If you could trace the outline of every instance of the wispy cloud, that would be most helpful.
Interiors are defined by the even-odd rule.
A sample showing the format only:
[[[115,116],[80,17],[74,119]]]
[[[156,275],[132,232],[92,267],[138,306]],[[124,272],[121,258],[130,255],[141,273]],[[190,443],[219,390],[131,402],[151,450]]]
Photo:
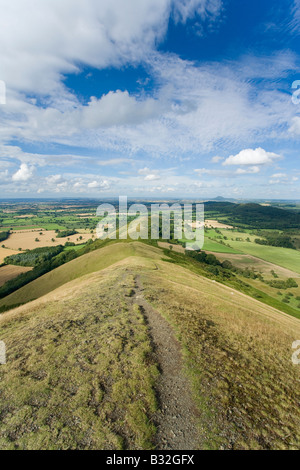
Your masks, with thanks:
[[[189,19],[194,17],[197,15],[203,20],[210,19],[208,20],[213,21],[218,18],[222,10],[223,2],[222,0],[173,0],[173,9],[175,21],[180,22],[185,22]]]
[[[299,34],[300,32],[300,0],[294,0],[292,7],[292,20],[290,25],[293,32],[295,33],[295,32]]]

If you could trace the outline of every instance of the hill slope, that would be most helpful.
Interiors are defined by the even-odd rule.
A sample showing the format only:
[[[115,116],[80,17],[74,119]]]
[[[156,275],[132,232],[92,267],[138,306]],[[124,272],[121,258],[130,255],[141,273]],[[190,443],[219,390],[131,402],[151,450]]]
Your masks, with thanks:
[[[160,250],[138,243],[113,245],[92,254],[94,261],[86,258],[76,273],[77,278],[27,305],[0,315],[0,337],[7,345],[7,366],[0,366],[0,448],[5,449],[148,449],[229,448],[238,449],[297,449],[300,443],[299,387],[299,367],[292,364],[292,342],[300,338],[300,321],[222,285],[197,275],[164,259]],[[80,276],[79,269],[90,271],[98,268],[97,272]]]
[[[147,246],[139,244],[125,243],[118,243],[101,249],[93,251],[77,259],[75,259],[46,274],[26,285],[17,291],[0,300],[0,308],[4,306],[16,306],[36,299],[73,280],[100,270],[105,268],[121,260],[139,253],[142,247],[144,255],[147,251]],[[151,256],[161,257],[161,253],[159,250],[151,249]]]

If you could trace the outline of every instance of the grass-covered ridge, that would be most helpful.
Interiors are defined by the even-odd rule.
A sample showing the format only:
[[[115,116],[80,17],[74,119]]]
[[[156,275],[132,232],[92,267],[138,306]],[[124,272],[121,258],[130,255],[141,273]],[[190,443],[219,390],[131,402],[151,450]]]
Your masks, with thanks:
[[[0,411],[2,418],[0,425],[0,448],[128,449],[151,448],[155,439],[155,428],[151,422],[157,406],[155,398],[156,382],[159,378],[152,354],[152,342],[141,311],[135,307],[132,297],[135,278],[140,279],[146,301],[173,326],[184,354],[185,369],[193,385],[193,396],[199,412],[199,448],[269,449],[297,448],[300,438],[299,393],[296,385],[299,378],[299,369],[291,363],[292,343],[300,334],[300,321],[294,318],[182,266],[157,249],[140,243],[111,245],[99,251],[102,255],[102,268],[97,258],[98,271],[90,273],[91,265],[83,267],[80,276],[30,304],[3,314],[0,318],[0,338],[7,343],[8,364],[0,369]],[[113,249],[117,252],[113,263],[107,259],[105,269],[103,258],[112,257]]]
[[[3,315],[0,322],[0,338],[6,342],[8,354],[8,364],[0,367],[0,449],[60,449],[64,450],[97,449],[152,449],[155,429],[149,418],[157,408],[154,385],[158,372],[155,364],[151,358],[152,351],[150,341],[142,314],[129,301],[129,295],[132,284],[132,276],[120,279],[117,270],[85,281],[84,289],[78,282],[75,289],[59,292],[51,300],[23,309],[24,313]]]
[[[292,298],[292,305],[282,302],[283,297],[276,298],[265,291],[266,284],[251,282],[252,280],[236,274],[230,270],[224,268],[214,255],[203,252],[195,256],[200,262],[184,254],[176,253],[176,248],[171,252],[157,248],[146,243],[128,241],[124,242],[116,241],[103,242],[99,240],[87,246],[82,250],[63,252],[50,263],[59,263],[57,268],[44,274],[42,270],[44,265],[38,266],[35,270],[20,276],[33,280],[9,295],[2,295],[7,291],[11,284],[18,284],[18,278],[9,282],[0,288],[0,295],[4,298],[0,299],[0,313],[36,299],[69,282],[82,276],[105,268],[117,262],[140,253],[143,257],[160,259],[166,255],[169,261],[182,266],[196,273],[225,284],[267,304],[280,310],[300,318],[300,311],[294,308],[296,300]],[[40,275],[36,278],[40,271]]]

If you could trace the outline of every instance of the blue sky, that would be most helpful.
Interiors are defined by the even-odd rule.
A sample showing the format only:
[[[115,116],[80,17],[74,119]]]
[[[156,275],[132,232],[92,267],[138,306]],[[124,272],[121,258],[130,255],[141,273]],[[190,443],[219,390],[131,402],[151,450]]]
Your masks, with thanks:
[[[300,79],[300,0],[248,0],[98,0],[2,0],[0,20],[0,155],[0,184],[2,197],[106,197],[124,195],[131,197],[173,197],[208,198],[220,195],[233,198],[300,199],[300,97],[297,93],[300,83],[292,90],[292,84]],[[6,89],[4,105],[3,98],[4,83]]]

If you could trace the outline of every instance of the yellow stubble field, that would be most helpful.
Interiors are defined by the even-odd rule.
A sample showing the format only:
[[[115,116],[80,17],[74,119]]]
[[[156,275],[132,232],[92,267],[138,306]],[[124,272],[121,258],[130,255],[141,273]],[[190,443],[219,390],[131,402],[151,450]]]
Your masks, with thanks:
[[[8,256],[14,255],[19,253],[19,251],[13,250],[8,249],[0,247],[0,264],[2,264],[3,263],[5,258]]]
[[[55,231],[44,231],[23,231],[13,232],[9,237],[4,243],[6,248],[10,249],[4,251],[8,252],[10,250],[30,250],[41,247],[50,247],[54,246],[63,245],[67,242],[72,242],[76,244],[82,244],[87,242],[93,236],[89,233],[79,233],[66,238],[56,238],[56,235]],[[14,253],[8,253],[4,256],[9,256],[9,254],[16,254]],[[82,237],[81,241],[78,237]]]

